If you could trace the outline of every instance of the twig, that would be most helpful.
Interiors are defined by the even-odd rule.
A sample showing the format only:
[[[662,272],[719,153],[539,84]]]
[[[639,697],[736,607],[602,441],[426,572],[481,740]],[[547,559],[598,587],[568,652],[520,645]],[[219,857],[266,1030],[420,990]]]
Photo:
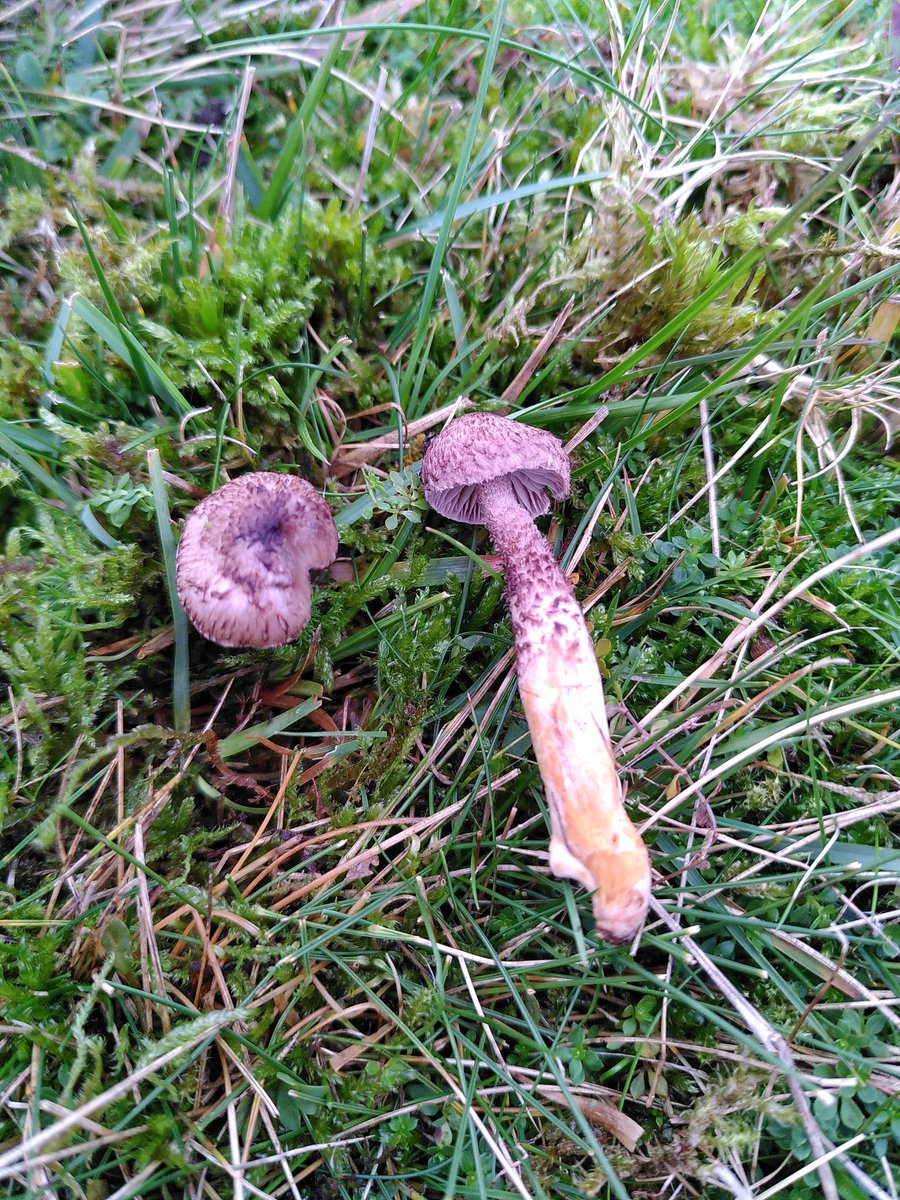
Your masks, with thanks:
[[[549,348],[556,341],[570,314],[575,302],[574,296],[568,302],[543,336],[520,370],[504,391],[500,399],[504,405],[513,405],[530,379]]]
[[[349,212],[355,211],[361,200],[371,158],[387,80],[387,70],[382,66],[379,73],[379,77],[372,103],[372,107],[365,140],[358,177],[349,205]]]
[[[227,236],[230,231],[233,220],[233,194],[245,118],[256,69],[248,64],[245,70],[240,97],[235,116],[234,125],[228,145],[228,163],[218,210],[218,217],[220,221],[223,235]],[[214,248],[217,233],[214,227],[210,248]]]

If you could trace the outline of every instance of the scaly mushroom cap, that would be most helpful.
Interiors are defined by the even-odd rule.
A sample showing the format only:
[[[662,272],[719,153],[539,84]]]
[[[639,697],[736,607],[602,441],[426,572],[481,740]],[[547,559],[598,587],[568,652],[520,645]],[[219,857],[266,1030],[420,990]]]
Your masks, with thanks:
[[[338,544],[337,532],[328,505],[305,479],[273,472],[253,472],[222,487],[203,500],[185,520],[177,551],[176,578],[178,595],[192,623],[207,639],[228,647],[269,647],[288,643],[306,626],[310,615],[309,568],[325,568],[336,558]]]
[[[517,500],[532,517],[549,511],[546,489],[558,500],[569,492],[570,463],[560,441],[552,434],[491,413],[477,412],[457,417],[428,445],[422,462],[421,475],[428,504],[442,515],[466,523],[484,524],[478,490],[479,485],[508,475]]]

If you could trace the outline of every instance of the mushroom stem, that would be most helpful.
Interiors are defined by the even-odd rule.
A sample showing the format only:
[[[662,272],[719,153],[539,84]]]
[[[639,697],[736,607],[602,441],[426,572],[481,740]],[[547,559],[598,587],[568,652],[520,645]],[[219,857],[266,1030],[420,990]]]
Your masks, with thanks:
[[[650,897],[650,868],[647,850],[625,810],[609,737],[602,682],[593,646],[572,587],[526,509],[519,504],[509,474],[479,485],[479,499],[484,519],[505,569],[507,601],[516,645],[518,683],[537,761],[548,799],[551,820],[550,867],[555,876],[575,879],[593,892],[593,909],[598,935],[614,943],[629,943],[642,928]]]

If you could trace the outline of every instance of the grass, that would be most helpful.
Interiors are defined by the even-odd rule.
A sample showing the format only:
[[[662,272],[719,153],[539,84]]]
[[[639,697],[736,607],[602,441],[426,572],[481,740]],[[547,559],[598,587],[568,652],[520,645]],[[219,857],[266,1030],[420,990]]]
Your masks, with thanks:
[[[889,4],[741,3],[429,2],[73,5],[24,0],[0,14],[0,627],[0,887],[0,1177],[7,1196],[77,1199],[679,1196],[896,1198],[900,1187],[898,654],[897,283],[900,266],[896,55]],[[544,526],[583,600],[606,682],[615,752],[654,861],[656,901],[637,950],[596,943],[586,894],[548,875],[546,807],[517,694],[501,579],[483,531],[442,521],[424,504],[417,471],[426,437],[466,406],[503,411],[572,441],[573,493]],[[320,578],[312,623],[295,644],[269,652],[224,651],[186,630],[168,578],[180,521],[204,494],[245,469],[294,468],[324,490],[341,530],[341,561]]]

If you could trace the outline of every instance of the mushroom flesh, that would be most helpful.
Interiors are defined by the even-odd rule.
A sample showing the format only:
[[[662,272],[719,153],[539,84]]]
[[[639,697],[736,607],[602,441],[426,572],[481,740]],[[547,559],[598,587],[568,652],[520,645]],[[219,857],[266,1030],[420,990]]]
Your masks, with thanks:
[[[191,622],[208,639],[227,647],[272,647],[292,641],[309,621],[311,606],[309,570],[328,567],[337,555],[338,537],[329,507],[307,480],[277,472],[251,472],[213,492],[194,509],[184,523],[176,558],[177,592]]]
[[[453,420],[428,446],[420,469],[427,501],[436,511],[454,520],[487,526],[505,570],[507,600],[516,647],[519,689],[548,802],[551,821],[550,868],[555,876],[573,878],[592,891],[597,934],[612,943],[629,943],[642,928],[650,898],[650,867],[646,846],[626,813],[609,737],[603,689],[595,652],[573,589],[532,519],[548,510],[547,488],[557,500],[569,492],[570,462],[560,442],[551,434],[490,413],[471,413]]]

